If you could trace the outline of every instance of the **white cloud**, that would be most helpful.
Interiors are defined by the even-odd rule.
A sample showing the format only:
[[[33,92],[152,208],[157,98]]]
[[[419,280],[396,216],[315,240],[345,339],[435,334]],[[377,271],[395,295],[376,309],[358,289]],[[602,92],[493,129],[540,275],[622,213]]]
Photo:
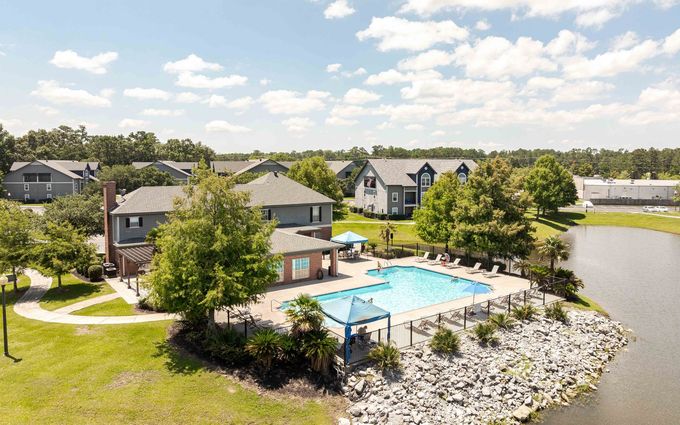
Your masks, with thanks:
[[[243,111],[249,109],[255,102],[253,98],[249,96],[238,98],[227,103],[226,108],[239,110]]]
[[[314,122],[310,118],[306,117],[292,117],[282,121],[282,123],[290,133],[303,133],[307,132],[310,128],[314,126]]]
[[[446,132],[442,130],[436,130],[429,134],[432,136],[433,136],[437,137],[446,135]]]
[[[271,80],[269,79],[260,79],[259,84],[264,87],[265,86],[269,86],[267,85],[271,84]]]
[[[571,79],[584,78],[609,77],[625,72],[629,72],[638,69],[643,62],[655,56],[659,53],[659,43],[652,40],[647,40],[629,49],[609,51],[601,54],[592,59],[581,56],[564,62],[564,72],[566,77]]]
[[[144,109],[140,114],[147,116],[158,116],[171,117],[175,117],[183,115],[186,111],[179,109],[156,109],[150,108],[148,109]]]
[[[404,126],[405,131],[406,130],[413,131],[419,131],[424,129],[425,127],[421,124],[411,124]]]
[[[556,37],[547,44],[545,50],[549,55],[554,57],[577,54],[590,50],[595,47],[596,43],[589,41],[586,37],[579,33],[575,33],[568,30],[561,30]]]
[[[201,97],[191,92],[182,92],[178,94],[177,93],[175,100],[176,102],[181,103],[194,103],[200,100],[202,98]]]
[[[326,72],[331,73],[335,73],[339,71],[342,66],[340,63],[333,63],[335,64],[330,64],[326,66]]]
[[[223,69],[223,67],[217,63],[211,63],[204,60],[200,57],[192,53],[185,58],[174,62],[167,62],[163,68],[165,72],[176,74],[191,72],[208,71],[219,71]]]
[[[248,79],[247,77],[234,74],[229,76],[217,77],[212,78],[201,74],[197,74],[190,72],[184,72],[179,74],[175,83],[177,86],[190,88],[211,89],[217,89],[245,85]]]
[[[639,38],[637,34],[633,31],[627,31],[627,32],[616,37],[612,41],[611,46],[612,50],[620,50],[629,48],[639,43]]]
[[[552,100],[555,102],[572,102],[597,99],[603,95],[615,89],[615,85],[598,81],[582,81],[563,85],[555,90]]]
[[[346,92],[343,98],[344,102],[349,104],[358,105],[379,100],[382,96],[377,93],[356,88],[352,88]]]
[[[358,123],[358,121],[356,120],[352,120],[335,116],[329,116],[325,121],[326,124],[334,126],[352,126]]]
[[[401,104],[397,105],[382,105],[373,113],[376,115],[387,115],[391,122],[402,122],[409,123],[428,121],[437,111],[435,108],[429,105],[421,104]]]
[[[145,127],[149,125],[149,122],[144,120],[125,118],[126,119],[122,119],[118,124],[118,127],[123,128],[129,128],[140,129]]]
[[[98,95],[93,94],[81,89],[74,89],[63,87],[57,82],[53,80],[40,80],[36,89],[31,92],[31,95],[39,97],[56,104],[66,104],[79,106],[96,107],[108,107],[112,105],[108,98],[109,92],[107,91]]]
[[[361,67],[358,67],[353,73],[352,71],[352,75],[356,76],[365,75],[367,72],[365,68]]]
[[[0,125],[1,123],[4,129],[14,133],[15,132],[19,132],[19,128],[23,123],[20,119],[14,118],[4,118],[0,117]]]
[[[227,100],[224,96],[218,95],[212,95],[201,102],[207,104],[210,108],[223,107],[227,106]]]
[[[490,29],[491,27],[491,25],[484,19],[476,22],[475,27],[476,30],[481,31],[486,31]]]
[[[441,66],[449,65],[455,60],[455,54],[447,52],[441,50],[433,49],[399,61],[398,66],[399,70],[405,70],[420,71],[430,69]]]
[[[287,90],[276,90],[266,92],[260,96],[259,101],[267,111],[273,114],[284,114],[293,115],[304,114],[312,111],[324,109],[325,105],[324,99],[329,97],[331,93],[311,90],[304,95],[298,92]]]
[[[126,89],[122,92],[124,96],[134,98],[140,100],[168,100],[172,97],[171,93],[160,89],[154,88],[144,88],[136,87],[138,88]]]
[[[373,86],[376,85],[392,85],[402,83],[406,83],[414,81],[436,79],[441,78],[442,75],[438,72],[433,70],[428,70],[420,72],[413,72],[403,73],[393,69],[385,71],[371,75],[364,81],[365,84]]]
[[[336,0],[331,3],[327,7],[324,12],[325,19],[334,19],[343,18],[351,15],[355,13],[355,9],[350,6],[346,0]]]
[[[95,74],[105,74],[107,71],[107,66],[118,58],[118,52],[107,52],[101,53],[89,58],[81,56],[73,50],[56,51],[50,62],[52,64],[59,68],[83,70]]]
[[[664,39],[663,47],[664,53],[670,54],[674,54],[680,51],[680,29],[679,29]]]
[[[226,121],[222,120],[216,120],[208,122],[205,126],[205,132],[225,132],[237,134],[242,133],[248,133],[253,130],[244,126],[232,124]]]
[[[455,60],[457,65],[465,68],[465,74],[470,77],[484,77],[494,79],[506,79],[510,77],[519,77],[529,75],[537,71],[555,71],[558,65],[545,56],[543,43],[528,37],[521,37],[514,43],[502,37],[493,36],[478,40],[474,46],[467,44],[457,47],[455,51]]]
[[[453,79],[436,79],[430,80],[414,81],[410,87],[405,87],[401,89],[402,98],[416,102],[421,103],[435,104],[447,108],[452,108],[459,104],[478,104],[496,99],[512,97],[516,91],[514,84],[510,82],[488,81],[465,79]]]
[[[373,38],[378,40],[378,50],[385,51],[404,49],[411,51],[418,51],[428,49],[436,44],[443,43],[447,44],[466,39],[470,33],[464,28],[460,27],[450,20],[440,21],[411,21],[400,18],[388,16],[380,18],[373,17],[371,23],[367,29],[356,33],[357,38],[362,41]]]
[[[527,82],[525,88],[530,94],[534,94],[537,90],[553,90],[562,85],[566,82],[563,79],[559,78],[538,76],[530,78]]]
[[[48,116],[53,116],[59,114],[59,110],[55,108],[47,106],[37,106],[36,109]]]

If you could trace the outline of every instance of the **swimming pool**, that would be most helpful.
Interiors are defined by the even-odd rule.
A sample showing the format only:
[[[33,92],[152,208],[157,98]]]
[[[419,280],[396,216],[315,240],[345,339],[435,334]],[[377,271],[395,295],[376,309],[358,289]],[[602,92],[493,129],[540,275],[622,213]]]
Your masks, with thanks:
[[[339,298],[355,295],[365,300],[371,300],[376,305],[395,314],[457,299],[470,296],[491,293],[491,288],[487,285],[466,279],[456,277],[412,266],[393,266],[379,270],[368,270],[367,275],[383,279],[384,283],[321,295],[314,297],[322,303]],[[283,302],[281,309],[286,309],[288,304]]]

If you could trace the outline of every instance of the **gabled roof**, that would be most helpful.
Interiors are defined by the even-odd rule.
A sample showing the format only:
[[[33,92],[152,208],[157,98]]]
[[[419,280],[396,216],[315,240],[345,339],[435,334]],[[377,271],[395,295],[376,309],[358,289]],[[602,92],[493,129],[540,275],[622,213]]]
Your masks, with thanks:
[[[386,185],[409,186],[416,186],[416,182],[408,174],[416,174],[424,165],[428,164],[439,174],[449,171],[454,171],[458,169],[462,163],[466,164],[470,170],[476,169],[477,165],[474,161],[465,159],[368,159],[365,166],[369,164],[374,168],[378,176]]]
[[[309,252],[315,252],[343,248],[344,245],[322,239],[301,235],[278,229],[272,233],[270,240],[271,244],[271,253],[276,254],[293,254]]]
[[[234,190],[250,192],[250,206],[258,206],[315,205],[336,203],[333,199],[329,198],[286,177],[279,173],[271,172],[249,183],[235,186]],[[112,211],[113,215],[126,214],[143,214],[166,213],[172,210],[174,206],[174,198],[186,196],[182,186],[143,186],[125,196],[125,201]]]
[[[191,169],[199,163],[191,162],[179,162],[163,160],[164,161],[148,162],[133,162],[132,165],[134,168],[139,169],[145,168],[151,165],[158,163],[162,164],[179,172],[187,176],[187,177],[191,175],[190,173],[184,171],[184,169]]]
[[[238,175],[249,171],[261,164],[270,163],[281,165],[285,168],[290,168],[282,163],[268,159],[264,159],[260,160],[229,161],[211,161],[211,168],[216,172],[222,174],[231,174]]]
[[[332,171],[336,174],[337,174],[353,163],[353,161],[326,161],[326,163]]]
[[[82,179],[82,177],[65,167],[73,167],[74,171],[78,171],[85,170],[87,163],[80,163],[76,161],[65,161],[43,160],[37,160],[32,162],[14,162],[10,168],[10,172],[17,171],[26,166],[32,164],[40,164],[52,169],[73,179]],[[79,164],[84,164],[81,169]],[[78,164],[76,168],[74,162]]]

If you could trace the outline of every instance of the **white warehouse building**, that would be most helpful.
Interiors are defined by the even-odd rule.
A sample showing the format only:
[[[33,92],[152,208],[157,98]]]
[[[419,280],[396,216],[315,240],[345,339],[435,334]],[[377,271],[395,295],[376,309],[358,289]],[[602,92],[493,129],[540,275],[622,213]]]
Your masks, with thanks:
[[[677,189],[680,180],[654,180],[632,179],[614,179],[592,178],[582,178],[581,182],[575,179],[579,190],[579,196],[585,200],[647,200],[672,201]]]

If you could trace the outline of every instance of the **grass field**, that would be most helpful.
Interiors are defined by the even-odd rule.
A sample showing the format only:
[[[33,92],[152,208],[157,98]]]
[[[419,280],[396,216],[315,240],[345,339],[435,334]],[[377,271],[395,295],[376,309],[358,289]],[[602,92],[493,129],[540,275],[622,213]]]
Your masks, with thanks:
[[[602,314],[602,315],[609,316],[609,315],[598,303],[593,300],[582,294],[577,294],[578,300],[571,302],[565,302],[565,306],[580,310],[588,310],[595,311]]]
[[[49,310],[53,310],[81,301],[91,298],[115,292],[106,282],[94,283],[85,282],[70,274],[62,275],[62,288],[57,287],[57,279],[53,278],[52,286],[43,297],[40,302],[42,308]]]
[[[74,312],[71,314],[86,316],[125,316],[138,314],[135,310],[134,305],[128,304],[123,298],[117,298],[110,301],[93,305]]]
[[[12,290],[8,292],[8,320],[10,353],[16,360],[0,357],[0,379],[5,397],[0,422],[10,424],[58,424],[75,423],[100,424],[183,424],[190,423],[213,424],[333,424],[334,420],[327,403],[281,395],[274,397],[257,394],[254,390],[246,389],[231,379],[207,369],[198,362],[181,355],[165,342],[169,322],[127,325],[85,326],[52,324],[26,319],[15,314],[12,308],[16,298]],[[22,278],[21,287],[26,288],[29,282]]]

